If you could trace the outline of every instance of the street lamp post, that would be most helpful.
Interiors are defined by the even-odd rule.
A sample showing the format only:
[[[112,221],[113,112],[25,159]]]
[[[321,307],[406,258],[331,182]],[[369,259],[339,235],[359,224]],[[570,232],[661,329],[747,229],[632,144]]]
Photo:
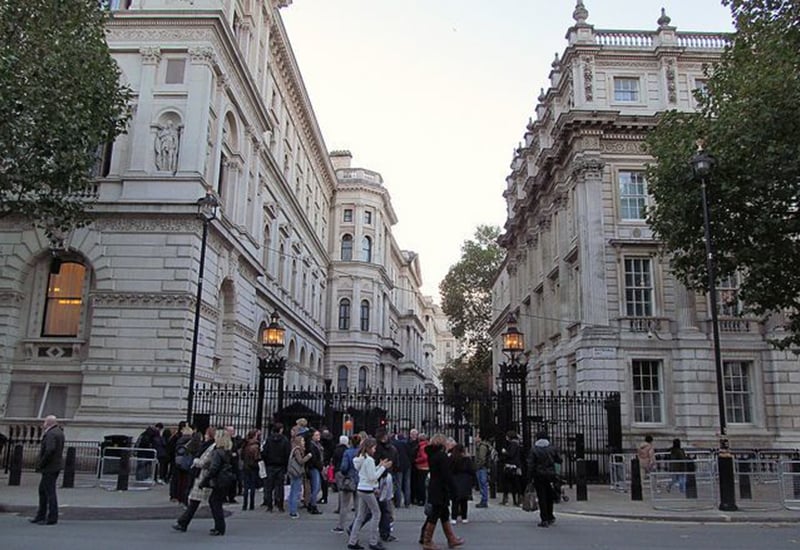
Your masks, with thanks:
[[[283,377],[286,359],[279,354],[285,343],[285,330],[280,323],[280,317],[277,311],[273,311],[269,324],[261,334],[262,345],[267,353],[264,357],[260,357],[258,363],[259,378],[256,417],[256,428],[260,430],[263,426],[264,400],[266,378],[271,378],[278,381],[278,410],[283,409]]]
[[[698,150],[690,162],[695,177],[700,180],[701,186],[708,282],[708,296],[710,307],[713,347],[715,367],[720,431],[720,439],[718,457],[718,463],[720,499],[719,509],[725,511],[734,511],[738,509],[735,502],[735,478],[733,460],[730,451],[727,433],[723,372],[720,345],[716,280],[716,255],[711,228],[710,211],[708,201],[707,180],[710,176],[716,162],[714,158],[704,150],[702,141],[698,141]]]
[[[198,342],[204,272],[207,240],[209,224],[216,218],[219,201],[211,191],[197,201],[197,215],[203,224],[200,253],[196,299],[194,317],[193,335],[189,377],[189,386],[187,400],[187,415],[186,420],[188,424],[192,424],[194,400],[194,391]]]
[[[524,454],[525,457],[530,448],[530,431],[527,407],[527,387],[528,361],[524,349],[524,335],[517,329],[516,318],[511,313],[508,318],[506,332],[502,334],[503,344],[502,350],[508,360],[500,364],[500,375],[504,396],[508,383],[514,383],[519,385],[522,438]],[[513,400],[509,405],[513,414]]]

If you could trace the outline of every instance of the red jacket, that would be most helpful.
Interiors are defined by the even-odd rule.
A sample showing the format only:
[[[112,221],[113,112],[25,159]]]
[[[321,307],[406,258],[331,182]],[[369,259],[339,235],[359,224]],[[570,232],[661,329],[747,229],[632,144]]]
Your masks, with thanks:
[[[420,470],[429,470],[428,455],[425,451],[425,449],[428,445],[428,441],[420,440],[418,446],[418,450],[414,462],[415,467]]]

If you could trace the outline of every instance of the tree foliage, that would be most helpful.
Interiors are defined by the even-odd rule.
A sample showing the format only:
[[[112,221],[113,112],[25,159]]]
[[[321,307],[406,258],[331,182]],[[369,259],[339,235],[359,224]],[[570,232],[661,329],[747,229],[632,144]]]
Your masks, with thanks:
[[[98,149],[124,131],[129,115],[129,90],[120,83],[120,71],[110,55],[105,39],[104,25],[108,12],[100,10],[96,0],[0,0],[0,121],[0,218],[19,213],[39,227],[64,230],[86,222],[86,204],[80,193],[87,187]]]
[[[449,317],[452,334],[466,344],[465,354],[443,369],[441,378],[446,387],[457,381],[461,385],[461,391],[478,386],[485,389],[488,374],[491,370],[491,342],[488,331],[493,316],[491,290],[493,281],[502,262],[504,251],[497,243],[501,228],[495,226],[479,225],[476,230],[473,239],[463,242],[461,260],[452,266],[440,285],[443,312]]]
[[[800,21],[800,3],[789,0],[728,0],[737,28],[733,42],[716,65],[708,69],[707,92],[696,94],[699,105],[698,113],[668,112],[662,117],[656,130],[648,137],[648,148],[658,163],[648,169],[649,188],[656,201],[648,216],[651,224],[669,252],[675,273],[689,288],[706,289],[707,276],[700,186],[693,178],[688,162],[695,151],[695,141],[700,137],[718,162],[707,184],[713,238],[717,251],[718,273],[721,278],[738,270],[742,276],[740,296],[752,314],[766,315],[779,310],[787,311],[790,336],[777,343],[782,346],[800,343],[800,214],[798,202],[800,195]]]

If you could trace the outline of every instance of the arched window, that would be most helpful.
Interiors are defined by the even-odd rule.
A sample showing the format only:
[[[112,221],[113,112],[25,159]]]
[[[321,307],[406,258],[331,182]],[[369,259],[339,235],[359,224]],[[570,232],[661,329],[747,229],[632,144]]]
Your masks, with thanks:
[[[338,369],[338,374],[337,387],[338,391],[342,392],[347,390],[349,379],[349,370],[347,366],[342,365]]]
[[[351,303],[349,299],[345,298],[340,301],[339,306],[339,326],[338,324],[340,330],[348,330],[350,325],[351,307]]]
[[[363,366],[359,368],[358,383],[358,388],[360,392],[366,391],[367,387],[367,367]]]
[[[366,236],[362,240],[362,261],[367,262],[372,262],[372,241],[370,237]]]
[[[366,300],[361,301],[360,314],[360,325],[361,331],[369,331],[370,325],[370,303]]]
[[[42,330],[42,336],[76,337],[79,333],[86,271],[85,265],[75,262],[65,262],[57,258],[53,258],[50,268]]]
[[[262,260],[264,269],[267,274],[271,273],[270,272],[271,238],[271,233],[269,225],[265,225],[264,229],[263,238],[263,256]]]
[[[278,282],[281,287],[284,287],[285,277],[285,263],[286,257],[285,252],[285,248],[282,242],[279,249],[278,275]]]
[[[342,237],[341,244],[341,259],[344,261],[351,261],[353,257],[353,239],[351,235],[346,234]]]

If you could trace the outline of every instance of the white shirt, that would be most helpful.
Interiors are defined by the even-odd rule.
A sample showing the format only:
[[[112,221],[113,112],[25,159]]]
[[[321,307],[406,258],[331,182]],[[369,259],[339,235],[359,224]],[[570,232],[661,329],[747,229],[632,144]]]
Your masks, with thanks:
[[[358,472],[358,484],[357,489],[360,491],[373,491],[378,488],[380,476],[384,473],[385,469],[383,466],[376,466],[373,457],[367,455],[354,458],[353,463]]]

